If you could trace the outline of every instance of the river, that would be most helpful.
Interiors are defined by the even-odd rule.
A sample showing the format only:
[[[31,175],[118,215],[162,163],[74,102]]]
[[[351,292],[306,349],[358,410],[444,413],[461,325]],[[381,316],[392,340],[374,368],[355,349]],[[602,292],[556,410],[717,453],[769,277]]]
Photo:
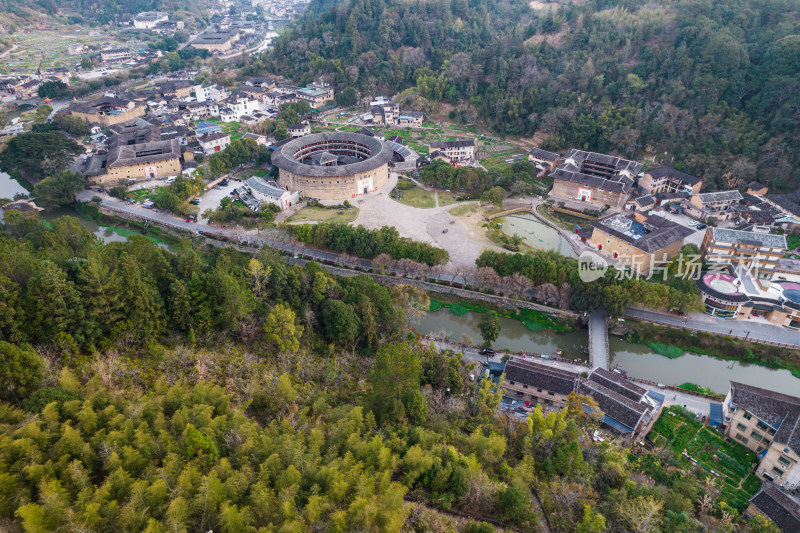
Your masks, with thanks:
[[[730,379],[736,381],[796,396],[800,387],[800,381],[787,370],[779,370],[706,356],[688,353],[677,359],[670,359],[653,352],[648,346],[629,343],[619,337],[613,335],[608,338],[612,366],[617,364],[631,376],[650,380],[671,385],[679,385],[685,382],[691,382],[708,387],[720,394],[728,393]],[[493,345],[498,349],[554,355],[557,348],[562,348],[564,358],[588,360],[584,351],[588,344],[588,331],[584,329],[563,333],[546,330],[536,332],[528,330],[520,321],[501,317],[502,327],[500,337]],[[448,338],[454,342],[463,342],[465,334],[476,345],[482,341],[478,326],[480,313],[470,312],[462,316],[453,315],[448,309],[443,308],[420,318],[416,327],[422,334]]]
[[[526,214],[522,215],[513,215],[493,220],[502,224],[502,229],[505,233],[521,237],[526,244],[533,248],[545,250],[554,250],[567,257],[577,257],[572,247],[560,233],[554,229],[540,222],[531,214]]]

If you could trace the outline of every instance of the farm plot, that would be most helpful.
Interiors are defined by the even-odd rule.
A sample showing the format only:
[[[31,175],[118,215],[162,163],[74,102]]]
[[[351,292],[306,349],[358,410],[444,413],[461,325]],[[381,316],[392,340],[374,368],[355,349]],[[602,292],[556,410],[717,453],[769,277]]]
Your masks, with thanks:
[[[713,474],[720,492],[730,504],[741,510],[747,506],[748,501],[758,490],[761,481],[752,473],[757,464],[756,455],[745,447],[727,440],[719,432],[696,420],[679,407],[673,406],[663,412],[646,438],[657,448],[668,448],[679,454],[685,451],[701,467]]]

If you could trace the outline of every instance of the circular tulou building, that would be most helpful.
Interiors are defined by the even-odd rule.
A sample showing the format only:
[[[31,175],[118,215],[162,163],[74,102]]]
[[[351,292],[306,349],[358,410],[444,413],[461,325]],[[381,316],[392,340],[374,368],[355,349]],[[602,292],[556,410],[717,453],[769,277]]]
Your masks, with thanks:
[[[297,138],[276,149],[272,156],[272,162],[280,171],[279,177],[281,185],[292,191],[302,191],[305,197],[323,200],[333,200],[340,201],[353,199],[374,191],[386,184],[389,177],[389,164],[394,154],[392,148],[385,143],[375,138],[355,133],[339,132],[326,132],[313,134]]]

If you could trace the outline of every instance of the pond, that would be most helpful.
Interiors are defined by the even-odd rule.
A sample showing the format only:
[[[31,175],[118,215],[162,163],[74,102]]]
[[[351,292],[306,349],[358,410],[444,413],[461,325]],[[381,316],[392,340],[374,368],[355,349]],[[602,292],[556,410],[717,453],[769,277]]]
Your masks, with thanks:
[[[572,247],[566,239],[556,230],[540,222],[531,214],[523,214],[498,218],[492,221],[502,223],[502,230],[507,234],[512,235],[516,235],[522,238],[524,242],[533,248],[545,250],[554,250],[567,257],[577,257]]]
[[[19,184],[19,182],[12,178],[7,173],[0,171],[0,198],[11,199],[17,194],[28,194],[27,190]]]
[[[740,362],[723,360],[708,356],[688,353],[677,359],[670,359],[653,352],[648,346],[629,343],[617,336],[609,336],[609,346],[612,366],[617,364],[631,376],[672,385],[679,385],[685,382],[691,382],[708,387],[720,394],[728,393],[730,379],[736,381],[785,393],[796,395],[800,389],[800,381],[787,370],[772,369],[756,365],[748,365]],[[501,335],[494,344],[495,348],[554,355],[557,348],[562,348],[564,358],[586,360],[585,350],[588,344],[588,330],[582,329],[567,333],[560,333],[550,330],[530,331],[519,321],[501,317]],[[465,334],[475,345],[480,344],[481,337],[478,325],[481,317],[480,313],[470,312],[462,316],[456,316],[447,309],[443,308],[420,318],[416,327],[422,334],[448,338],[454,342],[463,342]]]
[[[122,228],[115,230],[112,228],[98,225],[95,221],[89,220],[81,217],[77,217],[74,210],[68,208],[47,209],[40,214],[46,221],[52,221],[63,216],[71,216],[77,218],[82,225],[100,239],[103,243],[118,242],[125,242],[130,234],[139,234],[138,232]],[[169,245],[163,243],[157,242],[158,246],[169,249]]]

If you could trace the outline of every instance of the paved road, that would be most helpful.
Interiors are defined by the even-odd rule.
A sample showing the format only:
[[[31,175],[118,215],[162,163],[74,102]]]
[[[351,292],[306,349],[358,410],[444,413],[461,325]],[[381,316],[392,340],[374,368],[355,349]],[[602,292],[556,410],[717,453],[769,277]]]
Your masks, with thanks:
[[[685,318],[656,311],[633,308],[627,308],[626,316],[636,318],[646,319],[657,323],[716,334],[723,334],[769,344],[781,343],[795,349],[800,349],[800,336],[797,331],[756,320],[728,320],[712,317],[703,313],[691,313]]]
[[[592,368],[600,368],[609,369],[609,355],[608,340],[607,315],[604,310],[594,310],[589,316],[589,320],[590,362]]]

